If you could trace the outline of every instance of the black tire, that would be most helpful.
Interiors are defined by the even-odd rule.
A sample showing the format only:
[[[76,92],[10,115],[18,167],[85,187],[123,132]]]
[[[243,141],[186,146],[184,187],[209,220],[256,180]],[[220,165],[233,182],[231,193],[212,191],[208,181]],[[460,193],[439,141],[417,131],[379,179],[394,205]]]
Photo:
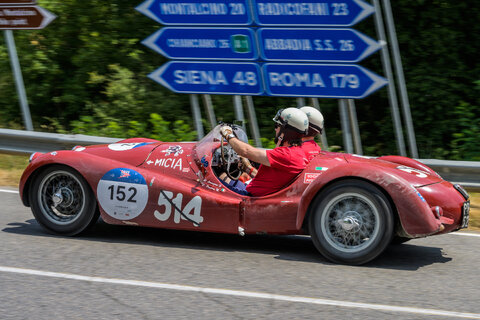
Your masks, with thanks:
[[[93,226],[98,219],[99,213],[94,193],[86,181],[78,172],[67,166],[55,165],[44,170],[34,177],[29,192],[29,199],[33,214],[40,225],[53,234],[72,236],[86,231]]]
[[[309,219],[309,228],[314,245],[321,254],[333,262],[354,265],[360,265],[372,260],[382,253],[392,240],[394,227],[394,219],[390,203],[382,192],[375,186],[364,181],[350,179],[337,182],[328,187],[319,194],[311,205]]]

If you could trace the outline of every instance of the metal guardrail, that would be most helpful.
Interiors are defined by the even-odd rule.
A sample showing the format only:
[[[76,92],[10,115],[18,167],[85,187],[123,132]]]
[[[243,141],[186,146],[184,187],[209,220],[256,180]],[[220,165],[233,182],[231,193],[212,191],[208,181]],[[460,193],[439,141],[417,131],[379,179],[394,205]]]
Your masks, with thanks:
[[[435,171],[442,176],[442,178],[453,183],[457,183],[468,189],[469,191],[480,192],[480,162],[470,161],[455,161],[447,160],[425,159],[420,159],[418,160],[431,168]]]
[[[111,144],[122,139],[116,138],[112,138],[82,135],[73,135],[37,132],[6,129],[0,129],[0,152],[16,154],[29,154],[35,152],[47,152],[55,150],[68,150],[77,145]],[[480,162],[466,161],[458,161],[427,159],[420,159],[418,160],[430,167],[441,175],[444,179],[455,183],[459,183],[470,191],[480,191]]]
[[[6,129],[0,129],[0,152],[15,154],[29,154],[35,152],[47,152],[55,150],[68,150],[77,145],[109,144],[122,140],[118,138],[111,138],[81,135],[73,135],[37,132]]]

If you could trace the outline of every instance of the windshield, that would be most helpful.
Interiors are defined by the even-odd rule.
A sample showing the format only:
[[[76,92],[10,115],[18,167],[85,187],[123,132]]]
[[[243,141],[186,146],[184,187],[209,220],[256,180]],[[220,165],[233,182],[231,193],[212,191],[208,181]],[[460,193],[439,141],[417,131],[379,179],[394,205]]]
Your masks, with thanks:
[[[217,125],[214,129],[209,132],[204,138],[197,142],[195,149],[195,154],[197,159],[201,159],[204,155],[211,156],[214,149],[218,148],[220,143],[221,137],[220,128],[224,125]],[[248,143],[248,138],[245,132],[241,126],[227,124],[232,127],[237,138],[243,142]]]

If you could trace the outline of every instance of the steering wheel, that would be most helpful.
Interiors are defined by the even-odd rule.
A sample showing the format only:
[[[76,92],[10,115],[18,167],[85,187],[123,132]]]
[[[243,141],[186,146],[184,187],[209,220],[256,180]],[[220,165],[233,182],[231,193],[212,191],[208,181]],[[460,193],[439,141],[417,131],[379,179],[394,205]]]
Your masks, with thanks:
[[[233,180],[238,180],[241,175],[243,171],[238,164],[236,168],[232,169],[231,166],[235,162],[234,158],[238,159],[238,156],[232,147],[228,145],[226,140],[222,135],[220,144],[221,158],[220,156],[221,162],[221,166],[229,178]],[[224,147],[225,142],[227,145]]]

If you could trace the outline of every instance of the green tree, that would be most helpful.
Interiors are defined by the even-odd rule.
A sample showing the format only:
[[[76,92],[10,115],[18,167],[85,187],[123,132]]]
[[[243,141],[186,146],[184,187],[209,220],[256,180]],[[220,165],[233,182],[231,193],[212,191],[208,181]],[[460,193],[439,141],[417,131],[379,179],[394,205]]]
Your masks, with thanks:
[[[147,75],[162,65],[167,60],[139,43],[160,28],[159,24],[137,12],[134,7],[141,3],[123,0],[106,1],[62,0],[39,0],[39,4],[57,15],[57,19],[41,31],[14,31],[35,129],[96,134],[130,136],[136,135],[156,137],[160,139],[193,139],[191,133],[193,125],[188,95],[174,93],[149,79]],[[474,0],[457,1],[449,0],[399,0],[392,3],[409,95],[420,157],[425,158],[477,159],[479,110],[478,91],[472,85],[480,73],[477,55],[480,50],[480,43],[472,35],[480,34],[480,26],[477,22],[480,12],[480,8]],[[357,103],[358,118],[365,152],[370,155],[397,153],[394,132],[385,88]],[[0,126],[14,128],[23,126],[5,45],[0,35],[0,70]],[[272,116],[278,108],[297,106],[294,98],[254,97],[256,112],[262,136],[266,142],[273,137]],[[337,102],[332,99],[321,99],[320,104],[326,120],[326,130],[330,145],[343,145]],[[213,103],[218,120],[231,121],[235,119],[232,96],[213,96]],[[375,54],[360,63],[364,66],[381,75],[380,56]],[[375,39],[374,20],[369,18],[354,27]]]

